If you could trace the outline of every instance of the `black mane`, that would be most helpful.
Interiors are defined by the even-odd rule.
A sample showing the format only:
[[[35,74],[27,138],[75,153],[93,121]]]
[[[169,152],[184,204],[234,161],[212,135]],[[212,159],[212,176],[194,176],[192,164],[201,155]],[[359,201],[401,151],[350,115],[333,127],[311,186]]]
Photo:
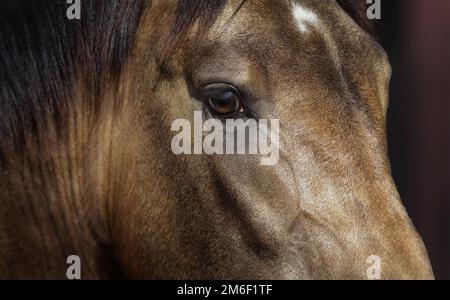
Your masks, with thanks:
[[[5,144],[15,152],[23,151],[25,141],[30,135],[39,140],[39,130],[46,127],[43,112],[51,116],[57,127],[64,115],[64,108],[68,106],[68,102],[75,86],[76,74],[82,74],[94,93],[99,90],[102,82],[115,77],[120,73],[130,51],[140,15],[146,1],[142,0],[116,0],[82,1],[82,20],[68,20],[66,14],[68,6],[64,0],[2,0],[0,7],[0,162],[5,156]]]

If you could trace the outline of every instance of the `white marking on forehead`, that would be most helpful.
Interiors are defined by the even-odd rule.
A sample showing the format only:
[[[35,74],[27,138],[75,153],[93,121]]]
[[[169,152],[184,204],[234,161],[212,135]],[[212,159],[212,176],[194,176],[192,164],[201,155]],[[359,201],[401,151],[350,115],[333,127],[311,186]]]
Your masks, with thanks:
[[[308,33],[308,26],[316,26],[319,24],[319,20],[317,16],[314,12],[309,9],[304,7],[297,3],[294,3],[292,9],[292,13],[296,21],[297,25],[299,29],[302,33]]]

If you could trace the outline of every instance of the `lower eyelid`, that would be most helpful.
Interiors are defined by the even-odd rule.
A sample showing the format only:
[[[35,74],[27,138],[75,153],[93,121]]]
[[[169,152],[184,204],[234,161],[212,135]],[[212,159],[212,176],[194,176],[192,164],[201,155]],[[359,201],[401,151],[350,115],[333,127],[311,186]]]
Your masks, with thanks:
[[[237,114],[236,117],[232,118],[226,118],[214,115],[204,103],[203,102],[202,109],[204,114],[207,120],[208,119],[215,119],[223,121],[225,121],[229,119],[240,119],[244,120],[253,119],[244,111]]]

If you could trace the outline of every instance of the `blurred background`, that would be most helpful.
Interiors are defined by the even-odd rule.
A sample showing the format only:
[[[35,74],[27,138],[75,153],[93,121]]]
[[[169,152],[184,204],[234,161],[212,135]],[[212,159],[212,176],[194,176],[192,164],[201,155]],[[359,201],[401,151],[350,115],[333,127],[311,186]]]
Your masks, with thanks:
[[[450,0],[383,0],[382,5],[382,18],[378,27],[378,36],[389,55],[393,70],[391,86],[391,98],[388,122],[390,154],[394,176],[404,203],[415,225],[425,241],[437,279],[450,279]]]

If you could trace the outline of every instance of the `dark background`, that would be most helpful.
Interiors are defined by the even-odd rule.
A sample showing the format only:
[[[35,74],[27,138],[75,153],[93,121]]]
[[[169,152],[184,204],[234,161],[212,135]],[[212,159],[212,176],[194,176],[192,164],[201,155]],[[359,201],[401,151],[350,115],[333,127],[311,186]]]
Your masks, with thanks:
[[[382,19],[378,25],[378,37],[388,53],[393,69],[391,88],[390,110],[388,116],[388,130],[391,160],[394,177],[405,205],[413,221],[425,242],[432,262],[436,277],[440,279],[450,279],[450,0],[383,0],[382,5]]]

